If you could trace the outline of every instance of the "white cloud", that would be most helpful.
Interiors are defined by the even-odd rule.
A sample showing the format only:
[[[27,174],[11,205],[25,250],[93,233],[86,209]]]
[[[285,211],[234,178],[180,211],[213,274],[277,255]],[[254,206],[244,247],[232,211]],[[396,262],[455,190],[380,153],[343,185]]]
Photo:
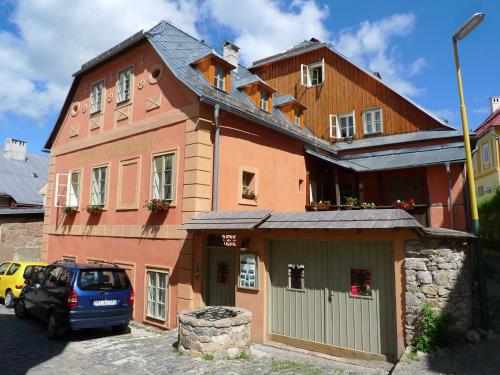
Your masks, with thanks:
[[[241,48],[240,52],[242,60],[245,64],[249,64],[257,59],[272,55],[286,49],[306,39],[314,37],[324,41],[329,40],[330,34],[324,24],[329,12],[328,7],[319,5],[314,1],[295,0],[287,7],[282,1],[260,0],[239,0],[236,7],[234,0],[206,0],[205,7],[219,24],[230,28],[237,36],[233,42]]]
[[[198,9],[196,0],[150,0],[138,2],[133,0],[92,0],[69,2],[62,0],[20,0],[16,5],[11,21],[19,31],[18,36],[5,31],[0,32],[0,115],[7,112],[39,119],[60,108],[68,89],[72,73],[78,70],[81,64],[142,29],[148,29],[163,19],[170,20],[185,31],[196,35],[195,23],[198,17]]]
[[[408,78],[417,74],[426,66],[426,59],[420,57],[407,66],[401,62],[395,47],[391,44],[394,37],[406,36],[414,30],[415,24],[415,15],[411,14],[395,14],[375,22],[365,21],[361,23],[357,29],[342,29],[333,43],[337,50],[370,71],[379,72],[384,80],[398,91],[409,96],[418,96],[424,91],[411,83]]]
[[[473,109],[473,113],[476,114],[485,115],[485,114],[489,115],[491,111],[491,108],[489,107],[483,107],[481,108],[475,108]]]
[[[457,120],[458,116],[458,112],[446,108],[444,109],[440,109],[432,110],[431,112],[441,119],[446,120],[452,123],[453,122]]]

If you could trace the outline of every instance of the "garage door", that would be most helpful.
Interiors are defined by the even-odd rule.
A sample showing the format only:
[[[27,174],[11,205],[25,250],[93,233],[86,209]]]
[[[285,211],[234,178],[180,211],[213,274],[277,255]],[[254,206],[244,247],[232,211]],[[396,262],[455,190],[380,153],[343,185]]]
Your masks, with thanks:
[[[331,241],[303,241],[295,240],[274,240],[270,243],[271,251],[269,303],[269,332],[273,334],[366,352],[391,356],[396,355],[396,337],[393,253],[391,242]]]

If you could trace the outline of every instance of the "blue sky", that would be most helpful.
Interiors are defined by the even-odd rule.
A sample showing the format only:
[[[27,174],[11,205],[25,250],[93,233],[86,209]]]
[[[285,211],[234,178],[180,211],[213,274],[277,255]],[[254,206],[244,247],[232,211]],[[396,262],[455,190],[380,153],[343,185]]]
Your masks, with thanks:
[[[10,136],[28,141],[30,151],[39,153],[55,122],[71,80],[71,75],[82,63],[141,29],[147,29],[162,19],[167,19],[194,35],[204,39],[217,48],[226,37],[240,46],[243,60],[248,62],[282,50],[313,36],[323,41],[330,41],[339,50],[368,69],[380,71],[383,79],[419,103],[457,126],[461,126],[451,36],[468,17],[479,10],[487,13],[482,24],[459,45],[469,123],[473,129],[489,114],[489,96],[500,95],[500,51],[497,47],[500,21],[500,2],[459,0],[379,1],[302,1],[241,0],[236,3],[229,0],[144,0],[139,3],[132,0],[85,1],[68,3],[63,0],[27,1],[0,0],[0,140]],[[118,8],[122,9],[119,18],[115,13]]]

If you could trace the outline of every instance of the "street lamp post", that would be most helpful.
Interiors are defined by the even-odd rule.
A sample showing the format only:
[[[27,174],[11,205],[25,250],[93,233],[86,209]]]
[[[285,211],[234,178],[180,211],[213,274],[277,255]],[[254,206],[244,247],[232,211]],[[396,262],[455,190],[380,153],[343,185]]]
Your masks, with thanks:
[[[453,36],[453,44],[460,102],[460,108],[466,157],[466,168],[469,191],[472,226],[473,232],[476,237],[475,243],[476,253],[476,273],[478,278],[479,294],[481,309],[481,319],[483,328],[488,328],[489,324],[489,318],[487,298],[486,285],[482,264],[481,250],[478,243],[477,238],[479,235],[479,219],[477,203],[477,199],[473,169],[468,122],[463,90],[462,79],[458,53],[457,42],[465,38],[484,18],[485,13],[476,13],[464,24],[463,24]]]

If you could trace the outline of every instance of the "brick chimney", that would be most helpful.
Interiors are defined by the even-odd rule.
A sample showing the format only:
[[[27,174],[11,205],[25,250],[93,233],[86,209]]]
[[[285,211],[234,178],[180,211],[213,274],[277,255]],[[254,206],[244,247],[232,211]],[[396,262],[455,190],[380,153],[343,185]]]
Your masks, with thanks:
[[[12,159],[17,160],[26,161],[27,157],[27,142],[15,139],[9,138],[5,138],[4,156],[8,159]]]
[[[491,97],[490,100],[491,109],[491,113],[495,112],[499,107],[500,109],[500,96],[494,96],[496,97]]]
[[[229,41],[225,40],[222,47],[223,49],[223,58],[229,63],[235,67],[234,71],[237,72],[239,59],[239,49],[236,45]]]

